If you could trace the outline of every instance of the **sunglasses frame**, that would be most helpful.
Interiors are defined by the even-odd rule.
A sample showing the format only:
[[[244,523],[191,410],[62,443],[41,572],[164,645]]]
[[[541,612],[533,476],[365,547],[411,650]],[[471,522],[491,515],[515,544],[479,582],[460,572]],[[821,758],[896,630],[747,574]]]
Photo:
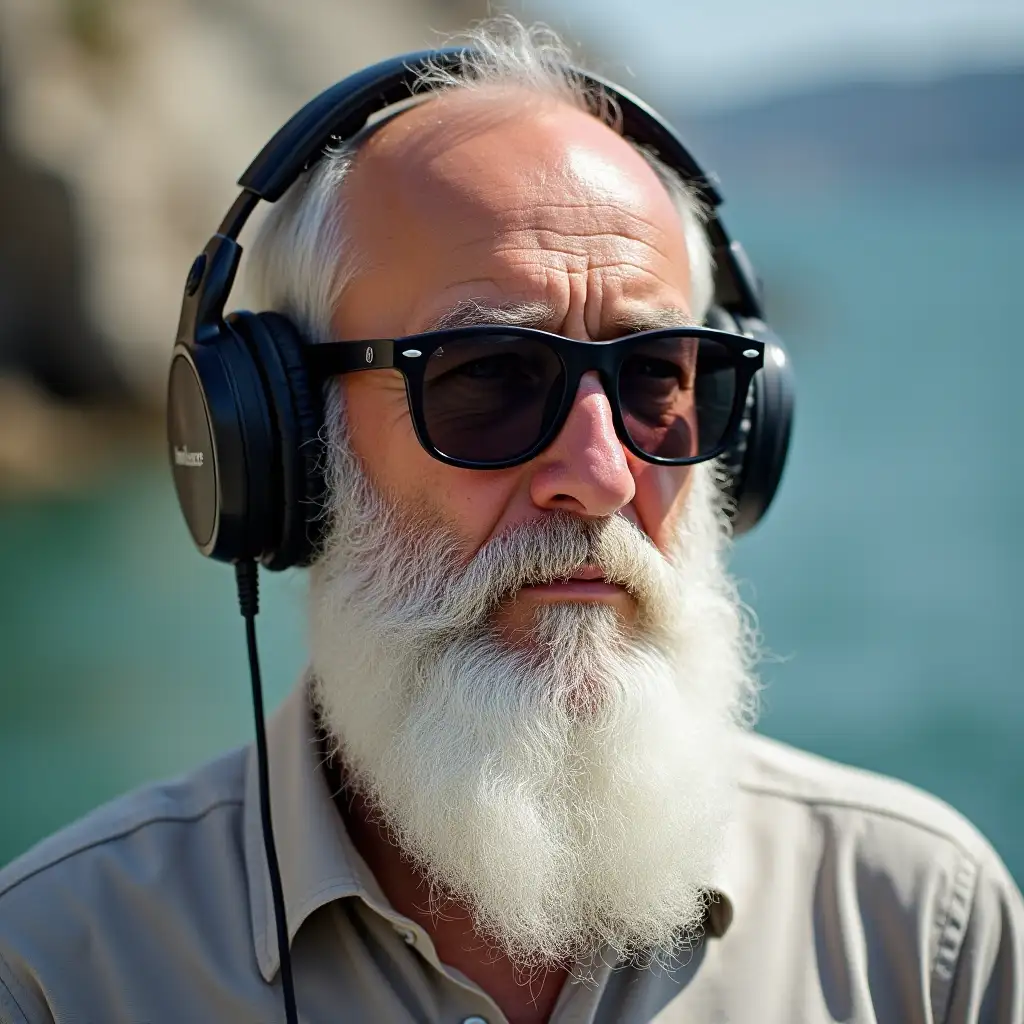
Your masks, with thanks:
[[[333,376],[368,370],[397,369],[404,377],[409,410],[419,444],[433,457],[455,467],[481,470],[510,468],[526,463],[541,453],[555,440],[569,416],[583,373],[597,371],[610,405],[616,433],[621,443],[638,458],[655,465],[689,465],[713,459],[729,448],[739,428],[753,375],[764,365],[764,343],[752,337],[709,328],[684,326],[649,330],[606,341],[582,341],[535,329],[494,325],[484,325],[445,329],[390,339],[332,341],[304,346],[308,371],[321,384]],[[563,393],[551,423],[531,448],[517,457],[491,462],[458,459],[439,450],[430,439],[423,408],[423,381],[429,358],[440,346],[471,338],[479,340],[488,336],[529,340],[545,344],[560,361],[564,375]],[[736,373],[736,386],[730,416],[720,444],[708,454],[674,459],[645,454],[632,440],[623,420],[618,382],[621,364],[637,345],[682,335],[689,338],[713,340],[721,344],[728,354]]]

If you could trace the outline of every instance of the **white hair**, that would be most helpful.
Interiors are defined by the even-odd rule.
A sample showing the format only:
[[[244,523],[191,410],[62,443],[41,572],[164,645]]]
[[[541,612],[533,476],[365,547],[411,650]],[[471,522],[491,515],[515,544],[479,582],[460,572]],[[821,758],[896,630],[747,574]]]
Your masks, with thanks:
[[[269,211],[252,243],[247,266],[248,278],[260,307],[288,315],[312,342],[330,340],[334,309],[358,266],[358,257],[346,232],[343,184],[366,133],[362,134],[328,151],[312,169],[304,174]],[[457,40],[467,45],[467,53],[458,72],[435,65],[418,74],[413,92],[439,93],[510,86],[562,101],[594,115],[616,130],[621,130],[617,108],[607,93],[594,91],[572,71],[570,50],[546,26],[525,26],[509,15],[487,20]],[[706,210],[694,187],[645,147],[629,141],[651,167],[672,199],[682,225],[689,259],[692,315],[702,323],[714,298],[713,259],[705,228]]]

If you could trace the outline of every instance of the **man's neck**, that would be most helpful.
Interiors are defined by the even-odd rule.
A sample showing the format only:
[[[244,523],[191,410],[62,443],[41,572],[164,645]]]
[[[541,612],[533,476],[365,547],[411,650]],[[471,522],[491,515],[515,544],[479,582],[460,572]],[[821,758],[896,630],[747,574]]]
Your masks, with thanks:
[[[422,927],[430,937],[441,962],[459,971],[478,985],[494,1000],[511,1024],[541,1024],[548,1020],[567,977],[566,969],[554,969],[532,980],[524,978],[504,955],[496,954],[474,930],[471,916],[465,907],[452,903],[429,907],[423,879],[399,848],[390,841],[364,801],[358,797],[350,800],[342,790],[335,800],[354,845],[368,866],[394,910]]]

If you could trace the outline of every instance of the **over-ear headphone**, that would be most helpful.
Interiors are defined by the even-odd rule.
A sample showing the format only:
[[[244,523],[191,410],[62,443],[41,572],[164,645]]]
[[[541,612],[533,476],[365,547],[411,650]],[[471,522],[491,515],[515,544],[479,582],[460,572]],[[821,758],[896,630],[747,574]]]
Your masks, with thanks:
[[[169,452],[178,499],[194,541],[203,554],[228,562],[258,561],[271,570],[307,564],[315,557],[323,528],[322,383],[309,372],[305,353],[308,343],[293,323],[279,313],[223,312],[243,250],[236,239],[259,201],[275,202],[323,153],[328,144],[350,140],[376,114],[410,97],[418,75],[429,64],[458,72],[464,68],[465,50],[447,49],[395,57],[354,74],[310,101],[277,132],[238,180],[242,191],[188,274],[169,377],[168,404]],[[574,69],[584,87],[607,94],[620,110],[623,136],[649,149],[697,190],[710,212],[707,229],[716,266],[715,301],[707,325],[746,334],[766,342],[764,367],[754,376],[738,441],[720,461],[727,471],[734,532],[746,532],[764,515],[780,482],[789,442],[794,392],[791,368],[783,345],[765,323],[759,284],[743,248],[728,236],[716,212],[722,201],[715,179],[702,170],[669,124],[641,100],[603,78]]]

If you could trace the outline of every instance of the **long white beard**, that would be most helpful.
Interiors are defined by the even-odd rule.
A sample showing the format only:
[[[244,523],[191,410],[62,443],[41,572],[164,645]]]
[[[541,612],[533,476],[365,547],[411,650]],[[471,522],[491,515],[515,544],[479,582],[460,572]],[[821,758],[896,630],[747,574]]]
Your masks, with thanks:
[[[333,454],[332,528],[324,556],[311,572],[311,646],[316,702],[345,767],[346,782],[365,796],[402,850],[413,860],[439,898],[454,898],[471,911],[478,935],[523,968],[584,963],[603,947],[638,961],[669,957],[698,933],[734,801],[737,738],[754,713],[756,687],[750,672],[752,648],[742,607],[722,566],[723,531],[709,467],[699,465],[675,551],[666,558],[621,515],[598,521],[558,513],[495,539],[470,558],[440,522],[422,510],[400,508],[375,490],[349,451],[342,431]],[[567,577],[589,562],[634,594],[638,620],[629,626],[609,607],[580,603],[541,607],[527,643],[511,643],[496,632],[491,619],[497,605],[523,584]]]

